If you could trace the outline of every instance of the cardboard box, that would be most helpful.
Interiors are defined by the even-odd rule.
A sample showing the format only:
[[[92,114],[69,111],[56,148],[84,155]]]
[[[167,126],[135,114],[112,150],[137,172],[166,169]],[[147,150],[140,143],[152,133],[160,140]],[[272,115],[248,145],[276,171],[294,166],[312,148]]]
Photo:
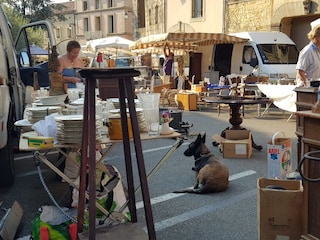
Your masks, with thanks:
[[[218,135],[214,135],[212,138],[217,142],[221,144],[223,158],[250,158],[252,155],[252,142],[251,131],[247,130],[226,130],[225,133],[225,138],[222,137]]]
[[[23,210],[20,204],[16,201],[15,201],[10,209],[9,208],[5,216],[0,220],[5,220],[2,223],[0,230],[0,239],[5,239],[3,240],[10,239],[14,239],[15,236],[23,215]]]
[[[303,221],[302,217],[303,195],[303,189],[302,182],[298,180],[288,180],[276,179],[260,178],[257,182],[257,211],[259,223],[258,225],[259,239],[262,240],[278,239],[295,240],[300,239],[302,232]]]
[[[48,137],[38,136],[36,137],[29,137],[28,140],[28,146],[31,147],[43,148],[52,147],[54,146],[54,138],[52,137]]]

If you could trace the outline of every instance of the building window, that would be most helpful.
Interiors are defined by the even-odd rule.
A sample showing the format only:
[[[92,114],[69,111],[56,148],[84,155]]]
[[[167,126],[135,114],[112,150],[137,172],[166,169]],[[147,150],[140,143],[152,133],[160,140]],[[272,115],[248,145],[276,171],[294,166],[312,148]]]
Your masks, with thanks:
[[[101,24],[100,17],[96,17],[95,20],[95,30],[97,31],[101,31]]]
[[[192,0],[192,18],[199,18],[203,17],[203,0]]]
[[[114,0],[108,0],[108,8],[110,8],[114,7]]]
[[[68,38],[72,38],[72,27],[68,27],[67,30],[67,36]]]
[[[61,29],[62,28],[58,27],[56,29],[56,36],[57,38],[61,38]]]
[[[114,16],[113,15],[109,15],[108,18],[108,33],[114,33]]]
[[[100,0],[95,0],[95,9],[100,9]]]
[[[159,9],[158,5],[156,5],[155,10],[155,24],[158,24],[159,19],[158,21],[159,14],[158,12],[159,10]]]
[[[149,18],[148,16],[149,20],[149,25],[153,24],[152,23],[151,18],[151,14],[152,12],[150,8],[149,11]]]
[[[146,22],[147,20],[146,19],[147,11],[145,7],[145,0],[138,0],[136,1],[137,3],[137,19],[136,24],[138,27],[139,28],[144,28],[146,26],[147,22]]]
[[[88,18],[84,18],[83,21],[84,26],[83,27],[84,31],[89,31],[89,19]]]
[[[89,10],[88,9],[88,2],[87,1],[83,1],[83,11]]]

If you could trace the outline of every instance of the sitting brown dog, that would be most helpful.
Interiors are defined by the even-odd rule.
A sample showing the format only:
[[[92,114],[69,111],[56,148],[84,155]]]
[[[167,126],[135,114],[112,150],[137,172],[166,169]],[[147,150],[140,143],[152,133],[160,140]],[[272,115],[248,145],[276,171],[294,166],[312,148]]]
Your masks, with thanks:
[[[175,191],[175,193],[195,193],[199,194],[217,192],[224,191],[228,188],[229,184],[229,171],[226,165],[219,160],[216,156],[214,156],[206,146],[205,143],[206,134],[204,133],[202,137],[200,133],[194,142],[190,143],[187,149],[184,153],[185,156],[194,156],[195,162],[195,167],[192,168],[192,170],[196,171],[197,175],[196,179],[196,183],[192,190],[191,188]]]

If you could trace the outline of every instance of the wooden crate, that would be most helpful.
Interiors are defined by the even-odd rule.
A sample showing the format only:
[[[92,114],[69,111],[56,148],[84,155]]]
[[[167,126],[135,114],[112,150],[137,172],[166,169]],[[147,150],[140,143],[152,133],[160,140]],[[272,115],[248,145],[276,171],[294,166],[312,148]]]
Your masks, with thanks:
[[[178,108],[184,110],[197,110],[197,94],[190,94],[182,93],[178,93],[177,100],[178,98]]]

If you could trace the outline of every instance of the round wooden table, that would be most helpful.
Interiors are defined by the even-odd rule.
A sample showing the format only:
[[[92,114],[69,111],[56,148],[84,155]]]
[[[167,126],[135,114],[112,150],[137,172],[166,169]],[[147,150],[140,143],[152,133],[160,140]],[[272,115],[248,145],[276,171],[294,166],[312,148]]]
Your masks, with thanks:
[[[241,115],[240,109],[242,105],[264,104],[268,103],[270,99],[266,98],[248,98],[240,97],[226,96],[224,97],[207,97],[203,99],[204,101],[208,103],[227,104],[229,105],[231,110],[229,122],[232,126],[225,129],[221,132],[221,136],[225,138],[225,130],[245,130],[245,128],[241,127],[241,123],[243,122]],[[262,150],[262,146],[260,145],[256,145],[252,137],[252,147],[258,150]],[[215,141],[213,144],[216,145]]]

